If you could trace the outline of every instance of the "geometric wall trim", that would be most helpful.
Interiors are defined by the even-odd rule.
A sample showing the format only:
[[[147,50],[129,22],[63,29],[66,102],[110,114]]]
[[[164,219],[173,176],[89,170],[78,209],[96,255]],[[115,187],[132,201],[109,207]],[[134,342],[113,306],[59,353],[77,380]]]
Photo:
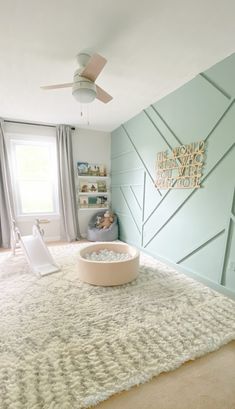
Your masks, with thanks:
[[[235,186],[234,189],[231,202],[230,214],[228,215],[228,219],[226,227],[226,237],[224,247],[223,258],[222,262],[221,277],[221,283],[222,285],[226,285],[226,281],[227,277],[226,273],[228,269],[228,264],[230,257],[230,253],[232,250],[232,242],[233,238],[235,241],[234,232],[235,216],[234,212],[235,200]],[[234,283],[235,281],[235,267],[234,269]],[[235,242],[234,245],[235,247]],[[231,270],[230,273],[232,272]]]
[[[215,234],[214,234],[204,241],[203,239],[202,244],[198,244],[200,245],[190,251],[182,258],[175,263],[180,264],[190,257],[194,255],[195,253],[199,251],[214,240],[218,238],[219,237],[224,234],[225,230],[226,229],[223,229],[221,230]]]
[[[145,109],[139,114],[122,125],[112,133],[111,155],[112,173],[112,205],[119,218],[120,239],[143,249],[156,256],[181,266],[185,269],[224,286],[235,292],[235,130],[235,57],[233,55],[211,68],[169,95]],[[155,169],[157,152],[198,141],[204,139],[206,146],[206,156],[200,189],[176,189],[160,190],[155,187]]]

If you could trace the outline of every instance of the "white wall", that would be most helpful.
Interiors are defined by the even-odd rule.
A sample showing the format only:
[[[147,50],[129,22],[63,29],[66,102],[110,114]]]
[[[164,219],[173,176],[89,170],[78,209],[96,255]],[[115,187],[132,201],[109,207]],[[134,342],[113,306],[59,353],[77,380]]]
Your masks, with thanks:
[[[74,160],[74,164],[75,178],[76,185],[78,188],[78,181],[76,167],[77,161],[92,163],[101,163],[106,166],[107,174],[110,174],[110,163],[111,141],[111,134],[107,132],[96,131],[92,130],[82,129],[76,129],[73,133]],[[97,209],[87,209],[78,211],[80,231],[82,236],[86,238],[87,230],[87,225],[89,220],[93,214],[97,212]]]

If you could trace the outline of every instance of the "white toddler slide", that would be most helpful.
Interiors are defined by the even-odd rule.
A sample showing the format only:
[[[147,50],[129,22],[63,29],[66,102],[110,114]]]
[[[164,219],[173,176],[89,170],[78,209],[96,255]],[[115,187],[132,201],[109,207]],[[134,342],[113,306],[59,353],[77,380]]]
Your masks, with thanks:
[[[55,272],[60,270],[59,266],[55,263],[43,239],[43,230],[41,230],[39,225],[39,221],[36,221],[36,223],[33,227],[33,234],[28,236],[21,236],[19,231],[13,223],[13,227],[14,231],[13,236],[15,243],[13,243],[13,252],[15,253],[16,242],[19,243],[33,272],[38,273],[42,276]],[[17,236],[17,239],[14,237]]]

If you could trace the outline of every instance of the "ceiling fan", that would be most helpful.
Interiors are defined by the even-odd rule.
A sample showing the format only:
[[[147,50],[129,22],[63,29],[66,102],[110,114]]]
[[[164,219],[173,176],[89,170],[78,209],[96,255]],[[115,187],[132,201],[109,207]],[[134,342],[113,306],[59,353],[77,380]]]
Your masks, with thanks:
[[[50,90],[62,88],[72,87],[72,94],[79,102],[84,103],[90,103],[96,98],[102,102],[107,103],[113,99],[111,95],[110,95],[96,84],[95,81],[105,65],[107,61],[105,58],[98,54],[94,54],[91,56],[86,53],[79,53],[77,56],[77,60],[80,67],[75,71],[73,79],[73,83],[56,84],[54,85],[42,86],[39,88],[46,90]]]

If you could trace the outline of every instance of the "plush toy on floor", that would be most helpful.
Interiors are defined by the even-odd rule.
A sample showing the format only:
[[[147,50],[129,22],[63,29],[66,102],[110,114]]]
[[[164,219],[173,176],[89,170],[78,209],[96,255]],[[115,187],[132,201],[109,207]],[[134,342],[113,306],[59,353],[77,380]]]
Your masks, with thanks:
[[[95,224],[96,228],[99,228],[99,226],[103,218],[102,216],[97,216],[96,219],[96,223]]]
[[[118,226],[118,222],[117,215],[109,209],[108,211],[100,210],[92,216],[88,224],[87,233],[87,239],[90,241],[113,241],[118,239],[118,232],[119,234]]]
[[[98,218],[101,220],[97,220],[97,221],[96,225],[98,229],[108,229],[112,224],[114,220],[114,214],[111,212],[107,210],[102,217]]]

